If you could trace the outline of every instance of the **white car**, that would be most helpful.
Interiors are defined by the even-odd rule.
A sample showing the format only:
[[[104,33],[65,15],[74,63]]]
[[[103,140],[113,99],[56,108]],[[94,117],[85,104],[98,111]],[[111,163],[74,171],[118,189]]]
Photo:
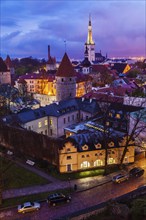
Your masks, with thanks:
[[[18,213],[22,213],[29,212],[37,210],[41,209],[40,208],[40,203],[36,202],[27,202],[21,205],[18,205]]]

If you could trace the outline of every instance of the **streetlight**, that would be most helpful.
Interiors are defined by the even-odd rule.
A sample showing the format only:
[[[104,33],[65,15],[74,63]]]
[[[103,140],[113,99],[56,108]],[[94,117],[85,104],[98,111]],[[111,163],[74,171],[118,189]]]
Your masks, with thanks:
[[[69,190],[71,195],[71,185],[70,178],[68,178],[69,186]]]

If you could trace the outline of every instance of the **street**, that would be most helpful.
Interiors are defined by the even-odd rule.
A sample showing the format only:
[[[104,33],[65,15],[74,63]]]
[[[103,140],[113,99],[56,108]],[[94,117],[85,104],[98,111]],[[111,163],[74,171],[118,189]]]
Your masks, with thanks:
[[[41,220],[39,219],[48,220],[63,219],[63,216],[66,216],[78,211],[81,210],[88,208],[113,198],[120,196],[129,192],[137,188],[137,187],[146,183],[146,170],[144,174],[142,177],[136,178],[131,178],[127,181],[119,184],[115,184],[112,182],[107,183],[103,185],[95,187],[91,189],[80,192],[74,192],[72,196],[72,200],[71,202],[67,204],[63,204],[55,207],[49,206],[46,202],[42,202],[41,205],[41,209],[38,211],[30,213],[24,214],[18,214],[17,212],[17,208],[9,209],[11,210],[1,211],[0,215],[0,219],[5,220]]]

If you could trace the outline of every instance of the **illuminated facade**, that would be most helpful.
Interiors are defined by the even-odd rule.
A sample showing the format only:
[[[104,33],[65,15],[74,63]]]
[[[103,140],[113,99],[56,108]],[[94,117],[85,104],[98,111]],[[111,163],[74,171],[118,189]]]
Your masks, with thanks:
[[[93,169],[101,167],[104,167],[105,163],[105,150],[100,141],[96,143],[88,144],[89,143],[79,144],[81,141],[81,136],[80,138],[80,142],[76,142],[75,140],[70,138],[65,141],[64,145],[61,149],[60,147],[59,156],[59,171],[62,173],[80,171],[88,169]],[[108,143],[108,156],[107,161],[108,165],[120,164],[120,159],[121,159],[125,144],[126,140],[126,138],[120,138],[122,139],[118,141],[120,142],[115,141],[111,141]],[[131,145],[128,149],[124,158],[124,163],[133,163],[134,161],[134,154],[135,150],[134,143],[132,142],[128,144]]]
[[[23,87],[22,86],[23,82],[25,81],[28,94],[29,93],[33,93],[35,98],[39,97],[39,101],[40,101],[42,106],[49,104],[50,104],[55,101],[60,101],[69,98],[80,97],[84,95],[92,90],[92,86],[91,77],[88,76],[83,74],[76,73],[66,53],[65,54],[61,62],[56,74],[47,74],[46,72],[37,74],[38,73],[29,74],[18,77],[20,78],[16,81],[15,85],[18,90]]]

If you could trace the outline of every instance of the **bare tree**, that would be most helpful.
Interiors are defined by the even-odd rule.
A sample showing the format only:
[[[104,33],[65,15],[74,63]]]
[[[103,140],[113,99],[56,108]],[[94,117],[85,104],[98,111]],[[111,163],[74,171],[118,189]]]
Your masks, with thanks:
[[[120,165],[122,165],[127,151],[128,147],[131,146],[131,143],[142,135],[142,133],[146,132],[146,123],[143,121],[146,121],[146,110],[144,109],[142,109],[133,113],[129,114],[129,121],[130,119],[129,130],[127,126],[127,133],[125,137],[126,137],[125,144],[123,152],[120,163]],[[139,143],[139,147],[141,144],[143,143]],[[136,143],[135,141],[135,145],[136,147]]]

